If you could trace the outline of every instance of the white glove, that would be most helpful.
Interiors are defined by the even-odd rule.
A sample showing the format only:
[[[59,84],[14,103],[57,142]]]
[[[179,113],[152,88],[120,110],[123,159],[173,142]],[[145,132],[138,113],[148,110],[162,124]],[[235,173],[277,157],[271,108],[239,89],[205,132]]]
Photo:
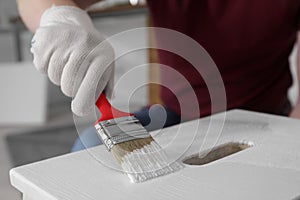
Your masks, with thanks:
[[[106,95],[111,96],[113,86],[114,56],[114,52],[112,47],[94,27],[90,18],[86,12],[78,8],[69,6],[55,6],[45,11],[41,18],[40,26],[33,37],[31,51],[34,57],[33,63],[38,70],[44,73],[48,74],[50,80],[57,85],[61,85],[61,89],[66,96],[74,97],[72,103],[72,110],[75,115],[82,116],[89,113],[93,108],[95,102],[106,86]]]

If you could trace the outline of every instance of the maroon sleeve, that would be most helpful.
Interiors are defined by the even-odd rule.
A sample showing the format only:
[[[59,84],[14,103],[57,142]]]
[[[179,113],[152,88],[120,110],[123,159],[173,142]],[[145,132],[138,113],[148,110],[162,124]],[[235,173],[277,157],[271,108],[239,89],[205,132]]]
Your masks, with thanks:
[[[297,21],[298,26],[298,30],[300,30],[300,4],[299,2],[298,8]]]

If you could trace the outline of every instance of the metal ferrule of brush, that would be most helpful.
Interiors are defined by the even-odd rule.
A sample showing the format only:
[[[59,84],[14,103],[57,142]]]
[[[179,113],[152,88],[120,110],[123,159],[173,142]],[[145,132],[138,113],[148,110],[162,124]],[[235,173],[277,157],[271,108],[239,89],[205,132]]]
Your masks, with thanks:
[[[138,119],[137,119],[133,116],[129,116],[125,117],[117,118],[100,122],[97,124],[95,126],[99,136],[107,148],[108,151],[110,151],[114,145],[124,142],[130,141],[132,140],[144,138],[151,137],[151,136],[141,124]]]

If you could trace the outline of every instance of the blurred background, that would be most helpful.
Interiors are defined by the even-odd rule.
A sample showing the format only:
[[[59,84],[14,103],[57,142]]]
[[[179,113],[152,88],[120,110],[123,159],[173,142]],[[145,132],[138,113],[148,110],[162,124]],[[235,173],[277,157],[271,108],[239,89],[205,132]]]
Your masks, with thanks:
[[[9,170],[14,167],[64,154],[68,153],[78,134],[74,125],[73,116],[70,109],[70,103],[71,99],[64,96],[58,87],[51,84],[45,76],[38,73],[32,65],[32,57],[29,51],[32,33],[28,32],[19,17],[15,1],[11,0],[0,0],[0,123],[0,199],[21,199],[21,195],[9,183]],[[134,0],[109,0],[93,6],[90,13],[97,28],[108,37],[126,30],[150,25],[148,13],[144,1]],[[125,99],[128,99],[129,92],[128,88],[134,87],[137,78],[146,82],[157,78],[156,72],[145,68],[135,70],[128,75],[125,82],[116,88],[116,97],[113,104],[121,109],[127,106]],[[155,55],[147,51],[136,52],[121,59],[116,62],[116,80],[136,66],[153,60]],[[144,86],[138,89],[131,101],[130,106],[131,112],[151,103],[155,102],[155,96],[151,87]],[[151,32],[143,35],[132,36],[130,39],[118,44],[113,44],[116,49],[134,42],[147,44],[152,41]],[[294,104],[297,96],[297,86],[296,81],[290,91],[290,98]],[[296,48],[290,58],[292,71],[295,78]],[[94,121],[87,119],[80,124],[80,130],[93,125]]]
[[[74,125],[73,116],[70,109],[70,105],[71,99],[64,96],[61,92],[59,87],[55,86],[49,82],[47,77],[37,72],[32,63],[32,57],[29,50],[32,33],[28,32],[19,17],[15,1],[9,0],[0,0],[0,120],[0,199],[21,199],[21,194],[14,189],[10,184],[9,179],[9,170],[14,167],[60,155],[68,153],[78,134]],[[95,5],[91,9],[91,14],[96,27],[107,37],[132,28],[144,27],[148,25],[148,13],[143,1],[114,0],[116,1],[105,1]],[[113,104],[121,109],[128,109],[125,99],[128,98],[129,93],[128,89],[136,84],[136,77],[146,82],[149,78],[149,73],[147,68],[132,71],[126,76],[125,84],[120,84],[116,90],[116,97]],[[115,76],[116,80],[138,65],[147,63],[149,59],[148,51],[139,51],[120,59],[116,63],[116,70]],[[133,111],[138,109],[145,105],[149,102],[148,93],[149,88],[145,86],[135,91],[135,95],[130,101],[130,110]],[[150,36],[146,33],[143,35],[132,36],[132,38],[119,44],[112,44],[117,49],[128,44],[136,42],[147,45]],[[93,125],[94,121],[85,118],[80,125],[80,130]]]

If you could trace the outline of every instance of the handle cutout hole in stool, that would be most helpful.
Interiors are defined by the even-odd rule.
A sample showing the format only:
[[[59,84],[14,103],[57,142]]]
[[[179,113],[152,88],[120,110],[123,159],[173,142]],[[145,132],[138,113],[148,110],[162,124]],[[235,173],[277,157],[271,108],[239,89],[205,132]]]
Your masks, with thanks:
[[[204,165],[215,161],[231,155],[237,153],[253,146],[254,146],[252,142],[248,142],[244,141],[242,142],[231,142],[220,145],[215,147],[211,150],[208,153],[207,149],[206,151],[195,154],[189,156],[183,160],[183,163],[189,165]]]

